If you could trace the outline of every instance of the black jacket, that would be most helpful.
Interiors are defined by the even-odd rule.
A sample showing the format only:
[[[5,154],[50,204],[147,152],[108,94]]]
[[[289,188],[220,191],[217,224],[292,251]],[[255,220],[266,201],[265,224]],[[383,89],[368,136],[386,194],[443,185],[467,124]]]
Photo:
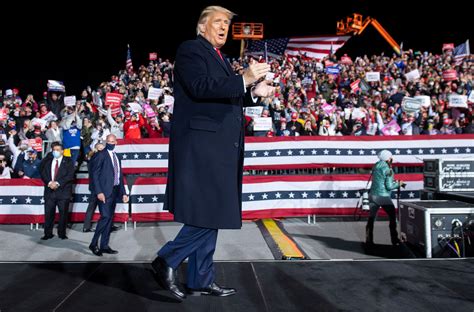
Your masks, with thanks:
[[[73,163],[70,157],[63,157],[58,171],[58,176],[55,180],[60,184],[59,188],[55,190],[51,190],[48,186],[48,183],[52,180],[51,173],[51,168],[54,158],[51,153],[48,153],[46,157],[42,161],[40,165],[40,171],[41,179],[45,185],[44,196],[46,200],[49,196],[53,196],[57,199],[70,199],[72,195],[73,189],[73,184],[75,180],[75,168]]]
[[[186,224],[206,228],[224,228],[235,229],[241,227],[243,157],[244,153],[244,125],[243,106],[257,105],[252,102],[249,90],[245,94],[242,76],[235,74],[227,61],[221,59],[210,43],[199,35],[195,40],[186,41],[178,48],[174,71],[174,83],[175,101],[169,145],[168,177],[164,204],[164,208],[174,214],[174,220]]]

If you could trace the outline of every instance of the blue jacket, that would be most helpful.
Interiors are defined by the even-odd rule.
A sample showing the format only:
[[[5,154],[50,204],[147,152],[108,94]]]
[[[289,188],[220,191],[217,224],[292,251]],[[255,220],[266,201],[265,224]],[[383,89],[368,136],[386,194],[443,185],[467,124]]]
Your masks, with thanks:
[[[25,160],[22,165],[22,169],[21,169],[24,173],[24,175],[30,178],[41,178],[40,171],[40,166],[41,162],[42,161],[37,158],[33,161],[29,160]]]

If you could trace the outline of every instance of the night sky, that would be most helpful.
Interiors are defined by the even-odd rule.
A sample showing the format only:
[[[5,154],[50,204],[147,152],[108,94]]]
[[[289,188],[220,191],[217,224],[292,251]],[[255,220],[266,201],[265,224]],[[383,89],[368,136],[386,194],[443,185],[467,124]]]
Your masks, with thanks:
[[[65,1],[55,4],[40,4],[28,5],[24,2],[2,3],[0,26],[2,30],[0,68],[0,89],[18,87],[23,98],[28,93],[33,93],[38,101],[48,79],[61,80],[65,82],[67,94],[76,94],[90,84],[94,89],[100,82],[106,80],[125,66],[127,43],[131,45],[134,68],[147,63],[148,52],[158,52],[159,56],[172,59],[180,42],[195,37],[195,26],[200,12],[206,5],[217,4],[224,6],[238,14],[234,21],[260,22],[265,24],[265,38],[272,38],[289,36],[332,35],[336,33],[336,22],[355,12],[376,18],[398,43],[403,42],[405,48],[441,53],[442,43],[460,44],[468,39],[473,43],[472,11],[465,1],[451,1],[447,4],[430,4],[434,1],[371,1],[365,0],[343,1],[285,1],[289,4],[275,4],[271,1],[181,1],[159,1],[150,2],[130,1],[123,4],[96,1],[91,3],[82,1],[75,5]],[[365,54],[393,53],[391,48],[373,27],[369,26],[362,35],[351,39],[337,54],[346,53],[353,57]],[[222,51],[232,57],[238,55],[241,42],[231,40],[231,35]]]

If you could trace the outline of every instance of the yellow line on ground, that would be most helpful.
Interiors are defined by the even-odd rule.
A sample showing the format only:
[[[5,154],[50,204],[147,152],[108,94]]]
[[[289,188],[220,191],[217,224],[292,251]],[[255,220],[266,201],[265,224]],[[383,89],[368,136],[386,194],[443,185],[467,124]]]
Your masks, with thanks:
[[[293,241],[282,231],[276,222],[272,219],[262,219],[263,224],[270,234],[285,258],[301,258],[299,259],[305,258],[303,254]]]

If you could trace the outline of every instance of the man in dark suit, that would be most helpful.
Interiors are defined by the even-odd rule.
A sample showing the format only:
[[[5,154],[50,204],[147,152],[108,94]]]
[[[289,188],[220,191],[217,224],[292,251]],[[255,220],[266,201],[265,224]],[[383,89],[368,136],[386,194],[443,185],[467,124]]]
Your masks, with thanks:
[[[116,204],[120,199],[127,204],[129,198],[126,194],[123,180],[123,176],[119,159],[114,151],[117,141],[116,136],[111,134],[106,137],[106,148],[96,154],[96,155],[91,161],[90,167],[92,174],[93,183],[91,183],[93,189],[91,193],[96,195],[99,202],[100,219],[97,224],[95,232],[89,248],[96,256],[102,256],[103,253],[114,254],[119,252],[109,247],[110,236]],[[100,237],[100,249],[98,245]]]
[[[97,152],[102,151],[105,147],[105,141],[99,140],[96,144],[92,155],[88,163],[89,185],[89,190],[91,194],[85,216],[84,220],[83,229],[84,233],[95,231],[92,229],[92,220],[96,209],[98,204],[97,194],[94,194],[93,177],[92,179],[93,172],[90,165],[94,162],[94,158],[97,156]],[[112,225],[111,232],[117,231],[119,230],[119,226]]]
[[[53,230],[56,207],[58,207],[60,216],[58,228],[58,236],[62,239],[67,239],[66,231],[68,211],[73,189],[73,184],[75,177],[74,173],[75,171],[74,165],[71,159],[63,156],[63,147],[58,141],[51,144],[52,150],[43,160],[40,165],[40,172],[41,178],[45,186],[44,192],[45,208],[45,213],[44,236],[40,239],[47,240],[53,237]]]
[[[271,95],[275,89],[263,81],[252,88],[252,85],[267,74],[271,66],[265,63],[252,63],[243,75],[236,75],[227,60],[222,56],[220,49],[225,43],[231,19],[235,14],[222,7],[212,6],[203,10],[198,22],[198,39],[184,42],[177,51],[174,73],[174,85],[175,103],[171,128],[169,147],[168,179],[164,203],[164,208],[174,214],[174,220],[184,224],[176,238],[168,242],[162,247],[152,265],[162,286],[179,299],[185,298],[186,294],[180,287],[176,272],[180,264],[188,257],[187,285],[188,293],[195,295],[229,296],[236,293],[236,289],[220,287],[215,281],[213,258],[217,237],[218,229],[241,229],[241,200],[244,145],[244,126],[243,105],[256,105],[258,97]]]

